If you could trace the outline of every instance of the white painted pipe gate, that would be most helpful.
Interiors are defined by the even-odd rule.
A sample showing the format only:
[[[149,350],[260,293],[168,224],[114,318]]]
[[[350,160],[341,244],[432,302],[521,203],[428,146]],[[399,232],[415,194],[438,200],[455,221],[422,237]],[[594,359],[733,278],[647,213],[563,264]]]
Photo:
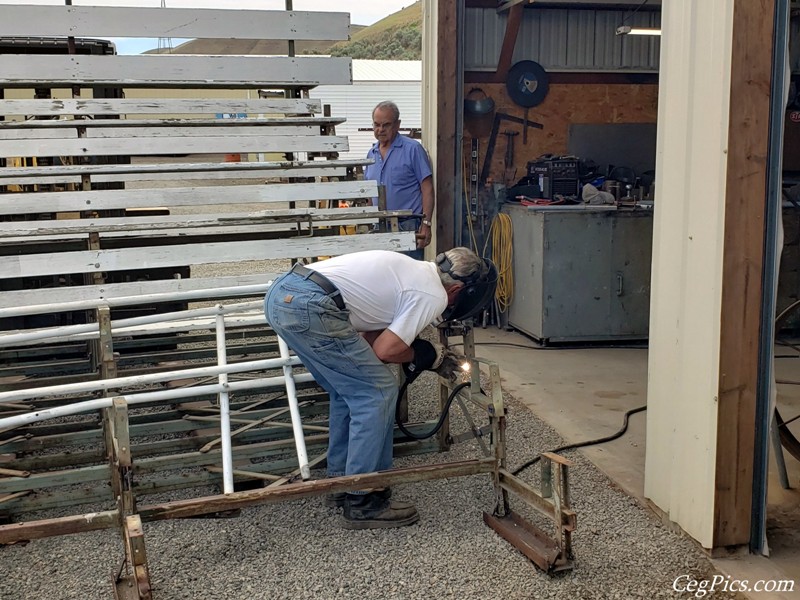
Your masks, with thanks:
[[[249,322],[265,322],[263,311],[253,313],[253,309],[263,308],[263,302],[256,301],[225,305],[219,304],[214,307],[111,321],[111,334],[174,332],[213,325],[216,336],[217,366],[182,369],[154,374],[112,378],[89,382],[30,388],[22,390],[0,392],[0,404],[62,396],[66,394],[105,391],[148,383],[166,383],[191,377],[218,376],[218,384],[149,392],[135,392],[55,407],[50,409],[26,412],[13,416],[0,418],[0,431],[12,430],[18,427],[54,418],[68,416],[111,407],[114,398],[120,398],[130,405],[195,397],[200,393],[217,393],[220,414],[220,434],[222,449],[223,489],[226,494],[233,493],[233,465],[230,428],[229,393],[234,391],[268,389],[283,386],[287,394],[300,472],[304,480],[310,478],[310,472],[295,383],[314,381],[310,373],[294,374],[292,368],[300,364],[299,358],[291,355],[285,342],[278,337],[281,358],[228,364],[226,347],[225,316],[249,311]],[[102,334],[98,323],[81,325],[56,327],[27,332],[0,334],[0,347],[18,346],[45,341],[62,341],[82,339],[100,339]],[[284,375],[232,383],[227,380],[229,374],[257,371],[281,367]],[[42,305],[30,309],[0,310],[0,316],[30,314],[34,311],[57,312],[64,308],[57,305]],[[176,327],[135,328],[144,325],[162,325],[175,322]],[[161,294],[163,300],[181,299],[180,294]],[[195,319],[213,315],[213,321],[199,321]],[[108,309],[108,305],[100,305],[97,309]]]

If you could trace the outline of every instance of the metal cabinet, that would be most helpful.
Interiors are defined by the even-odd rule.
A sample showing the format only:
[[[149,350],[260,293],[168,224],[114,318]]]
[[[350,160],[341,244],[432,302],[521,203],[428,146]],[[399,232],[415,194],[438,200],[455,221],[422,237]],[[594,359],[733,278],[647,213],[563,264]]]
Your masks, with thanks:
[[[653,219],[651,209],[619,210],[614,207],[533,207],[506,205],[502,210],[511,217],[513,228],[514,297],[509,312],[509,325],[543,342],[576,342],[646,339],[648,334]]]

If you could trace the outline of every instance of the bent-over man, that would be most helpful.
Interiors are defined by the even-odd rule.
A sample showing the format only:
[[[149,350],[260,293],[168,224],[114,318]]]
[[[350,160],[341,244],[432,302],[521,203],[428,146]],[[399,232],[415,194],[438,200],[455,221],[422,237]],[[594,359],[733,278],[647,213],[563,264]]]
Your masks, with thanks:
[[[397,380],[389,364],[398,363],[416,372],[433,369],[442,362],[443,347],[417,337],[427,325],[439,320],[448,307],[456,307],[476,289],[482,289],[484,299],[495,292],[496,272],[492,265],[467,248],[454,248],[438,256],[435,262],[418,261],[400,253],[388,251],[368,251],[346,254],[305,266],[298,264],[272,282],[265,299],[265,315],[273,330],[286,341],[330,397],[329,445],[326,470],[331,477],[388,470],[392,465],[394,415],[398,394]],[[413,504],[390,501],[390,489],[329,495],[326,500],[327,505],[344,506],[343,527],[353,529],[405,526],[416,522],[420,518]]]

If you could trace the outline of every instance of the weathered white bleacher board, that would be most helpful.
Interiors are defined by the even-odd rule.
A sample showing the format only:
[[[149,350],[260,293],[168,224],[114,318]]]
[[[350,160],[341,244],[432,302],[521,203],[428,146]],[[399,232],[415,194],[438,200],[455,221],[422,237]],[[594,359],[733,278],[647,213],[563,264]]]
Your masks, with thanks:
[[[64,36],[85,37],[202,38],[266,39],[273,40],[348,40],[349,14],[339,12],[311,12],[276,10],[246,10],[154,8],[83,6],[47,6],[11,5],[2,7],[3,17],[0,21],[0,36]]]
[[[266,98],[254,100],[238,99],[201,98],[195,99],[175,98],[130,99],[122,98],[75,98],[71,99],[39,99],[35,100],[15,99],[0,99],[0,115],[47,116],[78,115],[119,115],[178,114],[193,113],[197,115],[213,116],[219,113],[255,113],[293,115],[322,113],[322,105],[320,100],[307,98],[288,99],[274,98]]]
[[[374,225],[383,213],[370,205],[379,192],[374,182],[346,181],[364,161],[337,161],[335,153],[347,150],[347,139],[333,134],[340,118],[321,115],[321,102],[301,96],[313,85],[352,82],[350,59],[307,56],[56,55],[12,54],[0,61],[0,88],[80,87],[82,96],[69,99],[31,98],[0,100],[0,158],[54,157],[63,164],[0,168],[0,186],[25,187],[27,192],[0,193],[0,250],[0,283],[24,277],[55,277],[65,274],[100,277],[118,271],[332,255],[369,248],[410,249],[415,245],[412,232],[332,236],[339,225]],[[350,36],[347,14],[288,11],[165,9],[131,7],[13,6],[4,8],[0,36],[25,35],[107,37],[266,38],[282,40],[341,40]],[[228,276],[202,280],[142,281],[2,292],[0,309],[20,302],[89,299],[175,289],[203,289],[264,278]],[[288,89],[288,98],[160,98],[157,88],[193,89]],[[155,90],[152,98],[90,98],[90,88],[103,85],[113,88],[143,87]],[[285,153],[287,160],[258,162],[215,162],[202,155],[257,155]],[[166,162],[148,156],[198,155],[198,163]],[[97,164],[97,157],[135,157],[131,164]],[[168,215],[126,216],[153,209],[167,209]],[[70,242],[58,252],[45,251],[48,242]],[[129,189],[95,189],[105,183],[123,184]],[[344,200],[353,208],[331,210]],[[18,221],[23,216],[39,215],[37,221]],[[244,113],[246,118],[219,118]]]
[[[188,386],[191,403],[171,395],[157,411],[124,406],[104,411],[101,429],[93,419],[38,425],[0,433],[7,462],[30,469],[30,477],[2,477],[0,515],[17,515],[48,508],[119,500],[117,517],[102,526],[129,525],[136,507],[133,497],[219,483],[220,451],[204,451],[220,441],[224,405],[261,421],[236,430],[236,477],[273,481],[294,468],[281,454],[293,443],[285,428],[264,420],[284,417],[279,397],[250,399],[243,393],[282,371],[288,396],[297,388],[289,367],[255,368],[233,381],[220,372],[214,392],[176,364],[232,364],[252,355],[274,355],[280,351],[259,307],[225,320],[222,311],[187,315],[187,303],[262,296],[279,265],[264,259],[306,259],[370,249],[409,250],[416,246],[414,232],[372,231],[373,224],[400,216],[372,205],[379,186],[353,177],[366,162],[338,160],[337,152],[347,149],[347,139],[334,135],[339,119],[327,115],[320,102],[306,98],[309,86],[351,83],[351,59],[322,57],[45,55],[0,55],[0,89],[14,88],[15,99],[0,99],[0,174],[0,315],[5,329],[25,329],[23,333],[0,332],[0,372],[4,385],[26,393],[0,408],[0,415],[78,401],[104,392],[69,389],[57,398],[38,398],[35,388],[113,378],[122,370],[127,375],[170,373],[167,394]],[[0,36],[43,35],[215,38],[348,39],[348,16],[279,11],[4,6],[0,11]],[[126,560],[147,593],[130,592],[129,579],[118,582],[124,596],[150,598],[143,547],[126,543]],[[297,380],[305,400],[296,407],[306,415],[324,415],[325,395],[303,386],[312,383],[309,373],[300,373]],[[98,96],[133,87],[152,89],[151,98],[90,98],[101,85]],[[114,330],[120,313],[149,313],[136,323]],[[75,97],[66,100],[46,98],[43,90],[66,87]],[[261,162],[221,162],[223,154],[261,156]],[[284,88],[286,98],[257,98],[260,89]],[[325,435],[309,436],[308,449],[324,453]],[[160,98],[178,89],[201,98]],[[254,263],[261,272],[235,270],[238,262]],[[88,318],[92,335],[70,329]],[[159,323],[164,311],[179,315],[177,322]],[[243,98],[211,98],[235,89]],[[52,341],[53,330],[69,330],[65,338]],[[127,541],[140,531],[123,526]],[[65,315],[78,323],[51,322]],[[207,403],[217,392],[220,409]],[[42,456],[24,455],[33,445]],[[358,234],[340,235],[340,225]]]
[[[5,87],[27,87],[34,86],[67,87],[72,85],[142,87],[150,88],[161,87],[223,88],[228,89],[275,87],[311,87],[319,85],[344,85],[352,83],[352,67],[350,58],[304,56],[300,57],[254,56],[197,56],[165,54],[161,55],[111,56],[7,55],[0,64],[0,79]]]

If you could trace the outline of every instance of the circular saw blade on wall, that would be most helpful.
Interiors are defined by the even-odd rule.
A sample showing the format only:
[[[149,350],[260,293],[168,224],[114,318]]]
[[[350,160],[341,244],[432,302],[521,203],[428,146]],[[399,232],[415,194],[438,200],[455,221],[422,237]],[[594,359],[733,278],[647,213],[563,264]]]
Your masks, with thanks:
[[[524,60],[514,64],[509,70],[506,82],[507,91],[510,97],[517,105],[527,108],[539,105],[546,97],[549,89],[547,73],[541,65],[531,60]]]

